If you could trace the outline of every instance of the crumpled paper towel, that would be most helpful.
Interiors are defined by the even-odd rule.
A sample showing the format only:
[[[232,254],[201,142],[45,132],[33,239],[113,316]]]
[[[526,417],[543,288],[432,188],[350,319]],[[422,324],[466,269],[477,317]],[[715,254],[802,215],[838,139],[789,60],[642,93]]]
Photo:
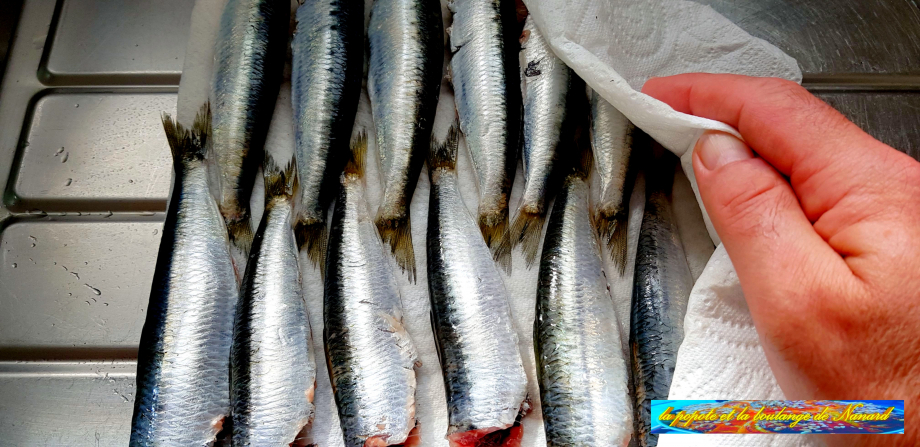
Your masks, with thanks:
[[[671,398],[778,398],[782,396],[767,367],[730,262],[720,247],[712,257],[714,233],[704,225],[699,207],[694,202],[695,185],[686,154],[704,129],[734,130],[721,123],[680,114],[663,104],[636,92],[649,76],[695,71],[714,71],[801,78],[795,62],[774,47],[749,36],[707,7],[680,0],[529,0],[525,2],[557,53],[596,90],[636,123],[675,153],[684,155],[684,172],[676,172],[674,195],[677,222],[694,278],[701,277],[693,291],[688,312],[685,343],[680,352]],[[429,186],[427,171],[423,169],[410,208],[419,282],[411,285],[394,265],[403,301],[406,327],[418,347],[422,367],[418,368],[417,412],[423,446],[446,446],[447,419],[443,385],[429,319],[425,243]],[[188,125],[208,95],[217,27],[226,0],[197,0],[193,11],[177,107],[178,121]],[[504,277],[536,408],[524,420],[524,447],[545,447],[533,355],[532,331],[538,270],[525,270],[522,256],[515,250],[513,274]],[[305,298],[309,309],[317,364],[316,417],[310,435],[319,447],[344,445],[322,350],[323,286],[319,273],[305,260],[301,263]],[[288,159],[293,151],[293,124],[288,66],[265,147],[278,160]],[[630,260],[625,276],[610,275],[607,281],[621,317],[622,340],[627,341],[633,266]],[[692,436],[675,439],[662,438],[660,446],[722,443],[726,445],[797,445],[772,443],[778,436],[743,437]],[[477,184],[465,144],[462,138],[458,166],[463,198],[471,213],[477,208]],[[630,200],[629,260],[634,259],[644,204],[644,182],[640,174]],[[370,105],[365,91],[361,98],[354,132],[369,132],[368,161],[377,159]],[[433,133],[443,136],[453,116],[453,97],[443,89]],[[377,163],[368,163],[366,178],[370,207],[375,210],[382,194]],[[257,180],[252,199],[253,221],[260,219],[263,198],[261,180]],[[524,179],[519,166],[511,199],[512,209],[519,201]],[[442,0],[445,27],[450,23],[450,14]],[[722,343],[713,342],[709,337],[718,336]],[[371,0],[367,0],[365,11],[369,13]],[[615,272],[607,258],[608,272]],[[292,12],[298,1],[291,1]]]
[[[681,158],[683,170],[689,178],[701,209],[691,162],[693,146],[701,134],[708,129],[724,131],[739,136],[733,128],[722,123],[676,112],[665,104],[639,92],[648,78],[691,72],[731,73],[758,76],[773,76],[801,82],[801,73],[795,60],[765,41],[752,37],[707,6],[683,0],[524,0],[554,51],[596,91],[637,125]],[[685,339],[680,349],[669,399],[782,399],[783,395],[767,363],[734,269],[723,246],[719,245],[692,290],[685,322]],[[659,442],[660,447],[703,445],[750,446],[792,446],[823,445],[819,439],[797,435],[715,435],[699,436],[661,435]],[[680,198],[675,187],[675,208],[686,207],[688,198]],[[719,239],[703,211],[712,241],[719,244]],[[694,250],[681,230],[689,258]]]

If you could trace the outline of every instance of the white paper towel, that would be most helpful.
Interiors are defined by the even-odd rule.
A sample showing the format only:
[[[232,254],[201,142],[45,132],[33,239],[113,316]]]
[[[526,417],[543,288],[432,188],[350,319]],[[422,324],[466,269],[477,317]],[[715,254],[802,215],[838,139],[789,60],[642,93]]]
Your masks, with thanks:
[[[524,0],[554,51],[594,89],[637,125],[681,158],[683,168],[699,200],[691,163],[692,149],[702,132],[708,129],[724,131],[738,135],[734,129],[721,123],[676,112],[665,104],[639,92],[648,78],[691,72],[729,73],[757,76],[773,76],[801,82],[801,72],[793,59],[765,41],[752,37],[710,8],[690,1],[675,0]],[[720,244],[693,287],[685,321],[685,338],[678,354],[677,364],[669,399],[782,399],[783,395],[767,363],[736,275],[724,248]],[[709,435],[705,436],[661,435],[660,447],[705,445],[758,446],[792,446],[821,445],[820,440],[796,435]],[[681,233],[692,270],[704,245],[682,228]],[[679,223],[687,220],[689,197],[679,191],[676,183],[674,198]],[[713,241],[719,241],[704,211],[706,223]]]
[[[593,88],[658,141],[681,157],[689,181],[679,172],[674,186],[675,212],[694,278],[702,274],[693,291],[687,315],[685,342],[679,354],[671,398],[753,398],[776,399],[782,396],[767,366],[730,261],[721,247],[706,265],[713,246],[699,222],[699,209],[693,202],[689,184],[695,190],[688,150],[705,128],[736,133],[724,124],[675,112],[666,105],[636,92],[649,77],[696,71],[721,72],[782,77],[799,81],[801,76],[795,61],[765,42],[753,38],[710,9],[684,0],[525,0],[554,50]],[[395,267],[405,310],[406,326],[420,350],[417,397],[421,439],[424,446],[444,446],[447,421],[444,391],[429,319],[425,243],[429,182],[424,169],[410,207],[419,283],[411,285]],[[221,12],[227,0],[196,0],[177,107],[179,120],[189,125],[197,109],[207,98],[211,75],[214,42]],[[505,277],[536,409],[524,421],[524,447],[545,447],[533,359],[532,328],[538,269],[526,270],[520,252],[513,253],[514,273]],[[317,365],[316,415],[311,438],[321,447],[343,445],[322,349],[322,308],[323,286],[319,273],[303,261],[304,288],[312,325]],[[607,278],[621,318],[622,340],[628,340],[628,318],[632,287],[632,267],[644,203],[644,184],[640,175],[630,202],[629,265],[625,276]],[[283,84],[265,147],[280,160],[290,156],[294,148],[289,83]],[[711,445],[794,445],[774,436],[693,436],[674,439],[668,435],[662,437],[660,446],[700,444]],[[463,198],[471,212],[476,211],[477,183],[462,139],[458,164]],[[368,160],[376,160],[372,120],[367,94],[362,94],[355,128],[369,131]],[[377,165],[369,162],[367,176],[370,206],[375,210],[381,194]],[[262,208],[261,186],[258,181],[253,194],[253,219],[258,220]],[[519,166],[512,195],[512,209],[517,205],[523,181]],[[452,96],[442,94],[439,115],[453,108]],[[445,0],[441,2],[446,26],[450,20]],[[445,132],[444,119],[439,119],[434,133]],[[713,240],[718,240],[708,225]]]

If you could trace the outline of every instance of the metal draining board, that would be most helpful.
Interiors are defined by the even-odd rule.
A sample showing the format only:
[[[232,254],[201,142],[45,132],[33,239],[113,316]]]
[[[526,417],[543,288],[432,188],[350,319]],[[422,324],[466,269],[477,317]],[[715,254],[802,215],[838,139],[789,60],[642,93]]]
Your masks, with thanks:
[[[126,446],[133,401],[136,350],[147,301],[171,175],[168,149],[157,119],[161,111],[173,111],[193,0],[122,1],[118,0],[25,0],[0,88],[0,184],[5,189],[0,210],[0,446]],[[915,0],[832,0],[703,0],[750,32],[779,46],[799,61],[813,90],[873,135],[916,157],[920,156],[920,15]],[[13,13],[8,1],[0,10],[0,25]]]

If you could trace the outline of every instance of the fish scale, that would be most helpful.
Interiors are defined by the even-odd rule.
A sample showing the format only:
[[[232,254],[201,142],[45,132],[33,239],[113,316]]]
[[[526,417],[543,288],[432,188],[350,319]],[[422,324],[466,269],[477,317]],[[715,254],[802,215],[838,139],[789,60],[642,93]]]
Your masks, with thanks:
[[[508,295],[497,267],[460,195],[459,180],[455,169],[458,133],[455,125],[448,134],[447,141],[434,144],[429,160],[429,174],[431,181],[427,234],[428,280],[433,326],[447,397],[449,423],[447,437],[452,447],[463,447],[477,445],[518,446],[523,432],[518,422],[530,405],[526,402],[527,379],[518,345],[518,337],[512,323]]]
[[[323,265],[327,235],[326,214],[338,188],[338,177],[347,158],[350,138],[360,96],[363,71],[364,17],[363,3],[350,0],[312,0],[301,3],[295,14],[297,23],[292,42],[292,68],[291,79],[295,150],[299,185],[296,201],[295,227],[298,244],[304,247],[314,267]]]
[[[363,175],[365,138],[358,140],[341,178],[341,188],[334,208],[326,261],[324,308],[324,342],[328,368],[346,447],[380,446],[401,444],[409,438],[416,425],[415,391],[417,386],[414,366],[418,358],[416,348],[403,324],[403,310],[397,282],[368,208]]]
[[[547,202],[554,186],[554,168],[557,163],[560,142],[571,132],[568,128],[569,108],[575,105],[574,91],[581,92],[583,83],[562,60],[556,57],[536,26],[532,17],[528,15],[521,36],[520,64],[522,68],[523,120],[523,145],[521,150],[525,182],[517,214],[511,226],[510,235],[512,245],[521,244],[528,267],[532,266],[537,258]]]
[[[294,175],[292,166],[283,171],[269,158],[265,162],[266,208],[253,241],[252,251],[242,285],[234,330],[234,342],[231,352],[231,403],[233,410],[233,446],[304,445],[306,441],[304,431],[313,419],[316,368],[312,346],[310,326],[302,290],[297,248],[292,226]]]
[[[368,88],[376,132],[375,133],[383,182],[383,195],[375,220],[382,239],[388,244],[398,264],[414,283],[416,276],[415,256],[412,244],[409,208],[419,175],[427,153],[439,96],[444,54],[444,36],[440,3],[429,0],[375,0],[372,7],[368,36],[370,54],[368,77]]]
[[[579,172],[568,175],[555,201],[546,232],[539,275],[536,316],[534,324],[535,349],[547,446],[586,447],[605,446],[625,446],[629,443],[633,428],[631,403],[628,390],[628,362],[621,347],[618,321],[629,316],[617,314],[608,290],[599,246],[592,227],[589,210],[588,166],[582,166]]]
[[[209,99],[212,112],[212,129],[208,140],[218,168],[212,172],[211,184],[215,187],[218,205],[227,226],[234,249],[233,253],[238,275],[242,276],[250,247],[252,234],[249,204],[256,173],[263,157],[263,147],[282,80],[290,15],[290,3],[286,0],[228,0],[222,15],[216,43],[212,83]]]
[[[507,237],[509,196],[516,166],[520,131],[521,104],[520,79],[517,56],[518,40],[514,0],[454,0],[448,4],[453,14],[450,36],[451,53],[450,71],[461,130],[465,137],[479,185],[478,225],[488,246],[495,252]]]
[[[164,116],[164,125],[173,155],[176,179],[163,229],[146,318],[141,335],[137,364],[136,394],[130,443],[134,447],[168,445],[208,446],[214,444],[230,413],[229,384],[229,359],[235,308],[238,297],[237,283],[227,231],[218,207],[210,193],[205,155],[209,113],[206,106],[199,114],[191,133]]]
[[[636,258],[631,318],[630,343],[636,399],[636,433],[641,447],[657,445],[658,435],[650,434],[650,405],[652,399],[667,399],[673,377],[678,349],[683,339],[683,322],[693,282],[675,222],[671,205],[671,195],[676,157],[657,145],[654,151],[660,154],[654,158],[646,172],[646,205],[640,231]]]

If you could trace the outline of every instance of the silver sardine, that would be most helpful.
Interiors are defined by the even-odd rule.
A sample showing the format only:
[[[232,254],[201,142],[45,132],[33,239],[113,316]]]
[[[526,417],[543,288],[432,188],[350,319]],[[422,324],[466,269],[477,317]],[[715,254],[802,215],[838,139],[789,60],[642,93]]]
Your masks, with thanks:
[[[519,148],[521,106],[516,15],[514,0],[454,0],[448,4],[453,14],[453,22],[449,31],[451,52],[450,75],[454,89],[461,130],[465,136],[479,184],[478,223],[486,243],[493,251],[497,251],[508,234],[508,204]]]
[[[383,241],[388,244],[398,264],[414,283],[416,276],[415,256],[412,244],[409,207],[428,148],[439,95],[444,55],[444,36],[440,3],[429,0],[375,0],[372,7],[368,36],[370,56],[368,78],[368,91],[372,107],[383,186],[383,195],[375,221]]]
[[[296,27],[292,43],[292,104],[294,115],[294,138],[299,187],[296,203],[295,232],[299,245],[305,249],[314,266],[322,266],[327,236],[326,212],[338,189],[338,180],[349,150],[349,142],[360,96],[363,72],[364,18],[364,3],[351,0],[302,0],[296,12]]]
[[[296,189],[293,165],[283,170],[267,157],[263,170],[265,178],[266,204],[262,219],[253,240],[252,250],[243,279],[236,317],[231,355],[231,377],[232,437],[234,446],[306,445],[307,429],[313,418],[316,368],[312,347],[310,327],[302,290],[297,247],[292,229],[293,195]]]
[[[138,355],[136,393],[130,444],[135,447],[172,445],[193,446],[209,446],[214,444],[230,413],[229,361],[235,308],[238,296],[238,289],[227,231],[216,202],[210,194],[205,160],[209,112],[205,106],[189,132],[164,115],[163,121],[173,158],[176,177],[163,230],[145,323],[142,331]]]
[[[587,91],[590,104],[591,119],[590,132],[592,149],[596,163],[597,180],[593,186],[593,216],[595,228],[601,240],[605,242],[620,276],[625,273],[626,267],[629,203],[635,179],[635,169],[630,167],[630,158],[634,145],[647,147],[649,139],[642,131],[634,127],[625,116],[588,86]]]
[[[587,177],[590,157],[585,156],[582,163],[565,179],[560,192],[556,197],[544,240],[537,293],[537,306],[534,327],[535,350],[547,447],[604,447],[625,446],[629,443],[633,429],[631,398],[628,391],[629,367],[622,348],[618,322],[630,316],[617,314],[608,290],[599,246],[591,223]]]
[[[458,129],[453,127],[444,142],[433,143],[428,162],[431,184],[427,233],[428,278],[433,327],[445,384],[449,422],[447,437],[452,447],[481,446],[518,446],[523,435],[520,419],[529,408],[526,398],[527,379],[518,345],[518,337],[513,326],[507,291],[490,251],[475,226],[475,222],[462,201],[455,167],[458,141]]]
[[[523,140],[522,155],[524,178],[524,188],[517,214],[511,225],[510,236],[512,245],[521,244],[527,266],[532,267],[537,258],[542,229],[546,214],[546,205],[554,182],[553,169],[557,162],[560,142],[571,129],[566,129],[569,105],[575,103],[569,99],[575,91],[580,92],[583,84],[567,65],[555,55],[537,28],[532,17],[528,15],[521,35],[520,66],[522,71],[523,119]]]
[[[211,90],[209,98],[212,112],[212,127],[209,143],[216,158],[217,170],[212,173],[219,208],[229,230],[238,277],[242,276],[251,243],[252,234],[249,204],[256,173],[263,158],[263,147],[282,79],[289,25],[290,3],[286,0],[229,0],[222,14],[216,42]]]
[[[415,346],[403,325],[403,311],[396,279],[368,208],[363,175],[366,141],[366,136],[356,142],[341,178],[341,188],[334,207],[326,263],[324,310],[324,339],[327,362],[346,447],[401,445],[408,441],[416,426],[416,409],[415,405],[416,375],[414,367],[418,357]]]
[[[636,433],[641,447],[657,446],[658,436],[650,433],[650,403],[652,399],[667,399],[673,377],[678,349],[683,339],[683,323],[693,282],[672,212],[671,195],[676,157],[668,152],[655,157],[652,168],[646,170],[646,204],[639,237],[636,259],[631,318],[630,343],[636,399]],[[659,153],[667,152],[658,145],[654,150]]]

